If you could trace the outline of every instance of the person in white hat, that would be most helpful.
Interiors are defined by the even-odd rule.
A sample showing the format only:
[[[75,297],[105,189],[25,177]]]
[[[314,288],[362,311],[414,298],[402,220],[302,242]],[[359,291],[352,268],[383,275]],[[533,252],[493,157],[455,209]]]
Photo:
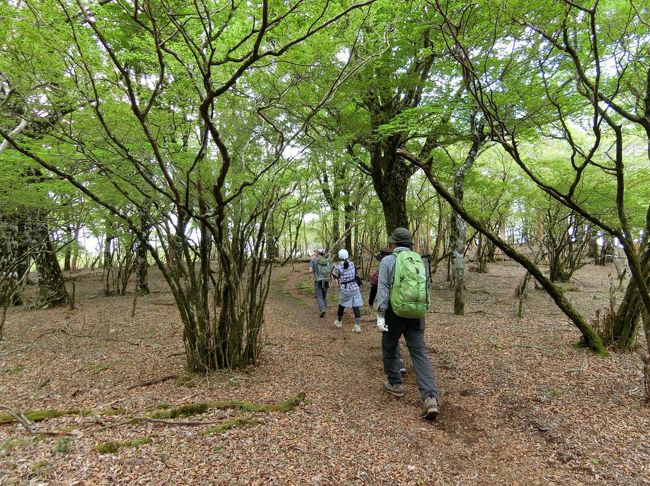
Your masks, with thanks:
[[[342,320],[345,308],[350,307],[354,310],[355,324],[352,331],[356,333],[361,333],[361,313],[360,309],[363,304],[356,268],[353,262],[349,260],[349,255],[347,249],[341,249],[338,253],[340,262],[334,265],[333,274],[339,282],[339,303],[337,317],[334,324],[338,328],[342,328]]]

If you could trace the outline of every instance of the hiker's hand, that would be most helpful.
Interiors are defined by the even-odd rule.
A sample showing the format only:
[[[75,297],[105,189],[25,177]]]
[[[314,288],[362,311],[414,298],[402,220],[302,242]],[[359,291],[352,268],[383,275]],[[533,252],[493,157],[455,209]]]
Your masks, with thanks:
[[[384,316],[378,314],[377,317],[377,324],[376,324],[379,331],[384,332],[388,332],[388,329],[386,325],[385,318]]]

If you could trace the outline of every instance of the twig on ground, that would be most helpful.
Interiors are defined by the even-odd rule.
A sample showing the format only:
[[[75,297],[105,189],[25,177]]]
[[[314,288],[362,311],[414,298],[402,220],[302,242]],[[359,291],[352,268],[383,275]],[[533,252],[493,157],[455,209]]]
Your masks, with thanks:
[[[119,402],[124,401],[127,399],[125,398],[119,398],[105,404],[101,405],[96,408],[100,409],[109,408],[113,406],[115,404]]]
[[[144,387],[149,386],[167,381],[171,379],[175,379],[179,376],[176,374],[169,374],[171,375],[167,375],[160,378],[150,380],[132,385],[126,388],[129,390],[140,387]]]

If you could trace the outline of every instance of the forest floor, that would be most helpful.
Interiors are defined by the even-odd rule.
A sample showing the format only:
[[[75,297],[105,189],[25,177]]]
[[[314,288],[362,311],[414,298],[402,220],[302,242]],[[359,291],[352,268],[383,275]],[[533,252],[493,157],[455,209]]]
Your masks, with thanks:
[[[265,316],[265,342],[259,365],[242,372],[223,371],[201,376],[185,373],[181,324],[172,296],[156,273],[152,273],[152,293],[138,300],[135,316],[131,317],[133,295],[107,297],[102,292],[101,272],[82,272],[76,276],[76,310],[10,308],[0,348],[0,404],[18,413],[36,409],[68,411],[67,415],[28,425],[32,433],[19,423],[0,424],[0,485],[159,484],[305,485],[360,484],[392,485],[551,484],[650,484],[650,407],[643,403],[642,363],[638,353],[612,354],[603,358],[572,346],[579,333],[542,290],[533,291],[524,320],[516,318],[515,288],[524,273],[514,262],[492,263],[487,274],[467,273],[466,316],[453,316],[453,297],[440,270],[434,282],[433,306],[427,319],[426,342],[441,392],[440,413],[435,423],[420,419],[418,393],[406,348],[405,398],[397,399],[384,393],[380,338],[370,311],[366,307],[361,335],[352,333],[353,317],[347,309],[343,329],[333,327],[336,292],[331,292],[331,309],[323,320],[318,315],[306,263],[276,268]],[[567,287],[567,296],[589,318],[608,304],[613,268],[584,266]],[[242,400],[267,403],[284,401],[305,393],[298,406],[284,411],[250,411],[213,407],[201,414],[166,421],[146,419],[155,410],[220,400]],[[116,453],[99,453],[112,440]],[[222,430],[209,429],[223,423]]]

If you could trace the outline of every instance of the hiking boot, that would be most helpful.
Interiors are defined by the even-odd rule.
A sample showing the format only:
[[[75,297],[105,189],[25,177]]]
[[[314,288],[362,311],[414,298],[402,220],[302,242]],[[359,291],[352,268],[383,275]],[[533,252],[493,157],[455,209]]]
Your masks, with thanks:
[[[336,328],[341,328],[342,326],[342,321],[341,321],[337,319],[337,320],[334,321],[334,326],[335,324]]]
[[[404,387],[402,383],[392,384],[387,380],[386,380],[384,384],[384,387],[386,391],[396,397],[400,397],[400,398],[404,396]]]
[[[361,333],[361,328],[359,324],[355,324],[353,328],[353,332],[356,333]]]
[[[438,403],[436,398],[432,396],[428,396],[424,401],[421,413],[421,417],[430,420],[435,420],[437,416],[438,412]]]
[[[324,310],[320,312],[320,316],[318,317],[322,318],[324,317],[326,312],[324,311],[326,310]]]

